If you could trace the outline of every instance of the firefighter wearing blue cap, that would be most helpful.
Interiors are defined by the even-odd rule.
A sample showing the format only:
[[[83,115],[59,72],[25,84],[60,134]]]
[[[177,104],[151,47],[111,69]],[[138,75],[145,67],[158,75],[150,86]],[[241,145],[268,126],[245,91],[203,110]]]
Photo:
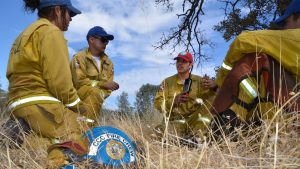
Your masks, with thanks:
[[[71,18],[81,12],[73,6],[70,0],[24,0],[26,10],[34,12],[37,9],[39,19],[27,27],[16,39],[11,49],[7,69],[7,79],[9,80],[8,99],[9,99],[8,108],[14,117],[23,119],[28,123],[32,130],[44,137],[51,140],[52,144],[48,149],[48,168],[57,168],[68,161],[68,156],[63,152],[70,150],[79,154],[85,154],[87,150],[86,140],[81,139],[82,131],[85,131],[86,119],[79,114],[86,112],[86,109],[79,97],[76,90],[73,86],[71,72],[69,66],[69,55],[67,46],[63,31],[67,31]]]
[[[113,81],[114,75],[114,68],[113,63],[105,52],[106,47],[110,41],[114,39],[114,36],[107,33],[103,28],[99,26],[95,26],[88,31],[86,38],[88,43],[88,47],[82,50],[75,54],[71,62],[71,66],[73,81],[75,86],[78,91],[79,96],[86,104],[89,110],[86,116],[96,121],[101,115],[101,108],[105,98],[107,98],[111,93],[119,88],[119,84]]]
[[[284,96],[282,92],[287,89],[283,87],[278,93],[275,89],[277,83],[274,79],[283,78],[269,73],[272,67],[276,63],[281,66],[289,73],[284,75],[289,75],[293,78],[293,83],[299,83],[300,75],[300,5],[300,0],[292,0],[282,16],[273,22],[283,27],[281,30],[270,30],[248,31],[243,32],[232,42],[222,65],[217,75],[216,82],[220,89],[213,104],[214,109],[212,110],[216,115],[216,122],[223,126],[229,125],[232,127],[226,127],[225,133],[231,133],[235,127],[243,123],[247,123],[254,117],[255,107],[259,104],[259,117],[266,120],[271,118],[275,115],[276,109],[274,109],[274,103],[284,103],[288,106],[291,101],[285,102],[293,95]],[[299,107],[299,98],[295,105],[289,107]],[[293,93],[292,89],[284,93]],[[293,88],[297,90],[297,85],[291,88]],[[277,95],[280,101],[277,101]],[[273,79],[270,84],[270,79]],[[284,85],[288,82],[285,81]]]

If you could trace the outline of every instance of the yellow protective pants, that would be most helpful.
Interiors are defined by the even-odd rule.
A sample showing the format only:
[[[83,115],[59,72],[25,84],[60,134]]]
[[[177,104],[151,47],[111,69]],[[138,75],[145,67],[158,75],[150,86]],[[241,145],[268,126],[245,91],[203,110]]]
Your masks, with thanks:
[[[59,103],[54,103],[52,104],[39,104],[23,107],[13,111],[12,114],[17,118],[22,118],[28,123],[32,130],[43,137],[49,138],[53,143],[71,141],[76,144],[80,146],[83,150],[88,151],[88,140],[84,139],[81,139],[82,135],[89,127],[83,122],[78,121],[77,119],[80,115],[66,108],[63,104]],[[47,162],[49,168],[58,168],[66,162],[67,158],[64,154],[61,148],[57,147],[48,152],[48,164]]]
[[[240,119],[245,122],[251,122],[253,118],[254,119],[260,118],[264,120],[273,118],[274,115],[277,110],[277,105],[272,102],[268,102],[270,101],[265,102],[262,98],[266,98],[266,92],[264,84],[262,79],[259,84],[255,77],[250,77],[243,79],[239,85],[239,90],[237,98],[241,101],[246,104],[252,104],[253,102],[257,102],[251,109],[247,109],[244,105],[235,102],[228,108],[235,112]]]
[[[83,86],[78,90],[78,94],[80,98],[85,104],[88,110],[86,114],[83,114],[87,117],[91,119],[99,121],[98,120],[100,116],[101,118],[101,111],[102,105],[106,96],[104,91],[98,88],[90,86]]]
[[[160,139],[164,138],[163,137],[168,135],[168,138],[171,138],[176,140],[177,137],[184,138],[189,137],[193,137],[195,136],[203,140],[209,130],[208,129],[209,124],[212,118],[212,116],[208,114],[202,115],[199,113],[193,113],[193,114],[185,118],[177,119],[173,119],[169,121],[164,121],[159,125],[155,127],[155,135]],[[167,126],[167,131],[166,129]]]

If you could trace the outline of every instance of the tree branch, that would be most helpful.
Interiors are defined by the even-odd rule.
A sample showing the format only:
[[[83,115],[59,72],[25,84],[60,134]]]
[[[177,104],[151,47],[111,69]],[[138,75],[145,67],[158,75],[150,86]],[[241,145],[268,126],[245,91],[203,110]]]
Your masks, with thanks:
[[[200,29],[201,19],[200,17],[204,15],[203,6],[204,0],[183,0],[182,7],[182,13],[176,15],[181,22],[178,26],[170,29],[170,31],[168,35],[163,34],[159,42],[155,45],[155,49],[163,49],[167,47],[171,48],[172,52],[176,51],[176,49],[180,47],[184,47],[188,51],[192,52],[194,55],[195,61],[199,61],[203,59],[207,60],[208,56],[203,52],[202,47],[203,46],[212,44],[204,37],[202,32]],[[156,4],[171,4],[170,1],[162,0],[155,0]]]

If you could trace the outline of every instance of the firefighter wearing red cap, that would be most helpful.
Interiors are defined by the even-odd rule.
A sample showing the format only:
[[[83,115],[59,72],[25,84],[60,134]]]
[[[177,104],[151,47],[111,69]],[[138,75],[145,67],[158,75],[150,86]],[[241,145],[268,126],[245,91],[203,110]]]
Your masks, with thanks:
[[[161,83],[160,88],[156,95],[155,100],[155,106],[159,111],[165,115],[165,119],[168,119],[170,124],[171,129],[170,132],[174,131],[175,128],[177,134],[182,137],[186,135],[190,135],[191,133],[190,129],[194,130],[193,131],[201,129],[210,123],[211,117],[209,111],[210,106],[213,98],[215,94],[216,85],[213,80],[206,76],[202,77],[196,75],[190,74],[193,64],[193,58],[191,53],[187,52],[181,52],[178,56],[173,59],[177,61],[176,62],[177,74],[167,78]],[[190,91],[183,91],[184,85],[186,79],[191,79]],[[164,121],[163,124],[157,129],[161,129],[164,127]]]

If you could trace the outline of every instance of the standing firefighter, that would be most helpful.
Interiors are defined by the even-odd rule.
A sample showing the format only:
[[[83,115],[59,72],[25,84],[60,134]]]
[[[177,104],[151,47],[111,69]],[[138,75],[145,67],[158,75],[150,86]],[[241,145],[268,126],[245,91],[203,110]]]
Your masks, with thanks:
[[[268,119],[273,118],[276,112],[276,105],[283,106],[285,111],[300,111],[300,98],[296,97],[299,90],[300,68],[300,0],[293,0],[286,10],[283,16],[282,16],[274,22],[284,27],[282,30],[272,30],[246,31],[240,34],[232,43],[216,79],[217,84],[220,88],[213,105],[216,116],[216,120],[212,127],[217,135],[221,134],[219,126],[223,127],[225,135],[233,132],[235,127],[237,127],[242,123],[249,122],[253,119],[257,118]],[[258,111],[258,117],[253,113]]]
[[[7,70],[7,77],[9,81],[9,88],[8,95],[9,103],[8,108],[12,113],[13,117],[24,119],[29,125],[31,129],[42,136],[50,139],[53,143],[48,149],[48,168],[58,167],[65,163],[68,159],[66,152],[73,152],[81,155],[87,153],[87,145],[85,140],[81,139],[82,131],[82,127],[86,124],[79,124],[80,119],[86,119],[80,116],[80,113],[85,113],[85,109],[77,94],[76,90],[73,86],[71,72],[69,66],[69,57],[67,45],[62,31],[67,31],[70,22],[74,16],[81,13],[79,10],[73,7],[70,0],[24,0],[25,4],[25,9],[32,11],[38,10],[39,19],[27,27],[18,37],[15,41],[11,49]]]
[[[193,58],[190,52],[181,52],[178,56],[173,59],[177,61],[176,62],[177,74],[167,78],[162,82],[159,90],[155,98],[155,107],[161,112],[165,114],[165,120],[162,125],[157,127],[163,134],[166,125],[165,123],[169,124],[168,132],[173,135],[177,135],[180,137],[189,138],[189,137],[197,135],[205,130],[208,124],[210,123],[211,117],[209,110],[213,98],[215,93],[216,85],[213,80],[209,79],[207,76],[203,77],[198,76],[190,73],[193,65]]]
[[[77,88],[79,97],[88,105],[89,111],[88,117],[95,120],[100,116],[100,110],[105,98],[106,98],[110,95],[112,91],[119,89],[119,84],[113,81],[114,74],[114,70],[113,63],[105,52],[106,46],[109,42],[109,41],[114,39],[114,36],[107,33],[103,28],[99,26],[95,26],[89,30],[86,37],[88,42],[89,47],[75,54],[72,60],[71,65],[72,74],[74,83],[76,88]]]

